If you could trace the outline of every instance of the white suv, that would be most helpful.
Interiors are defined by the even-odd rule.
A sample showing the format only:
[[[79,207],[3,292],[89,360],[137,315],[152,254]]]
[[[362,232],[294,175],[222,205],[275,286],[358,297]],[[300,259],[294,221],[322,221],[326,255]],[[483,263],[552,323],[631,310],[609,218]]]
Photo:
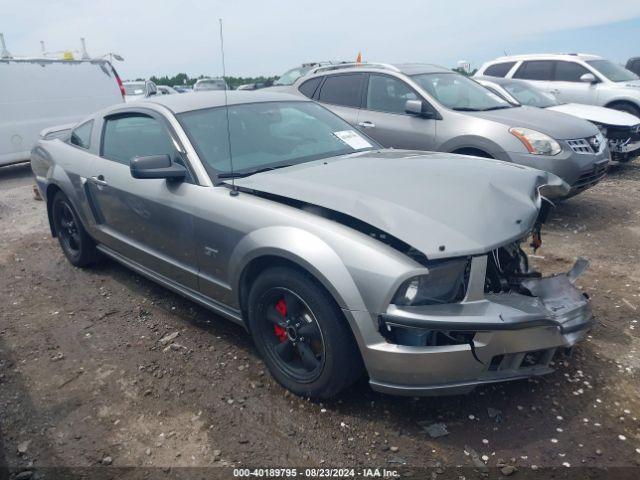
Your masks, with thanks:
[[[586,54],[533,54],[502,57],[484,64],[475,75],[520,79],[529,82],[540,89],[556,96],[561,102],[590,104],[608,107],[628,112],[640,117],[640,78],[632,72],[617,64],[598,56]]]

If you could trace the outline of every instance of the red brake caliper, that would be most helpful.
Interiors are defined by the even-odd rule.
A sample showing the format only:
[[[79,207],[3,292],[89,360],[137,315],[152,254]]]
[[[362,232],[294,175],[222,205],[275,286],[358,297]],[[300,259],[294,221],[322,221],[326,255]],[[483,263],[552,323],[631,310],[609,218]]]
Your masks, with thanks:
[[[275,333],[281,343],[287,340],[287,335],[286,330],[282,327],[276,324],[274,328]],[[280,299],[275,306],[276,310],[284,317],[286,317],[287,309],[286,303],[284,299]]]

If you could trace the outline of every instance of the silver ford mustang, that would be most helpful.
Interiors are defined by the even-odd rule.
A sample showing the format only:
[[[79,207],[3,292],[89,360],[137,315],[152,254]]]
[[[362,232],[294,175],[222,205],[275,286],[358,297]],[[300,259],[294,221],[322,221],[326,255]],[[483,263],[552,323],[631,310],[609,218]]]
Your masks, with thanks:
[[[568,186],[552,174],[500,161],[429,152],[386,150],[323,107],[299,96],[267,92],[229,92],[226,108],[224,92],[173,95],[107,108],[75,126],[47,129],[32,152],[32,168],[47,207],[52,234],[58,238],[64,254],[73,265],[84,268],[105,255],[227,318],[246,326],[275,379],[296,394],[312,397],[332,397],[358,379],[366,369],[372,387],[378,391],[413,395],[469,392],[475,385],[548,373],[552,357],[572,347],[592,324],[588,300],[572,284],[587,264],[579,260],[570,272],[546,278],[531,270],[521,244],[531,234],[536,245],[547,204],[543,195],[568,191]]]

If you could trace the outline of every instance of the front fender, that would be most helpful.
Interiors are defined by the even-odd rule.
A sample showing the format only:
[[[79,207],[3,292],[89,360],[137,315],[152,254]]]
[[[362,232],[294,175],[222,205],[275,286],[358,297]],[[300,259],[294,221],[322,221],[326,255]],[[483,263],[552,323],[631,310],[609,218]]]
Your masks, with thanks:
[[[251,261],[263,256],[275,256],[291,261],[303,268],[316,278],[330,293],[341,308],[351,310],[366,310],[362,296],[345,264],[337,253],[324,241],[317,236],[300,228],[288,226],[273,226],[259,229],[247,234],[237,245],[232,252],[229,263],[230,283],[235,292],[239,292],[241,275],[245,268]]]
[[[610,108],[612,104],[619,103],[629,103],[636,106],[638,108],[640,108],[640,95],[636,96],[626,95],[616,95],[615,97],[607,98],[606,101],[605,107]]]
[[[501,146],[495,142],[485,137],[470,134],[468,135],[461,135],[446,141],[439,148],[440,151],[451,152],[462,149],[467,148],[479,149],[489,154],[496,159],[508,161],[510,160],[509,156]]]

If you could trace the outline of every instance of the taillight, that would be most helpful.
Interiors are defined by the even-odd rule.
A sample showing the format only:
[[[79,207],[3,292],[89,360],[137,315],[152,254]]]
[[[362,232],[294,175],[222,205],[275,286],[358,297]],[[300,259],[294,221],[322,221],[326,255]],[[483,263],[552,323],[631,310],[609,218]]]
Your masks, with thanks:
[[[113,66],[112,64],[111,67],[115,77],[121,93],[123,101],[125,98],[125,90],[122,82],[117,72]]]

